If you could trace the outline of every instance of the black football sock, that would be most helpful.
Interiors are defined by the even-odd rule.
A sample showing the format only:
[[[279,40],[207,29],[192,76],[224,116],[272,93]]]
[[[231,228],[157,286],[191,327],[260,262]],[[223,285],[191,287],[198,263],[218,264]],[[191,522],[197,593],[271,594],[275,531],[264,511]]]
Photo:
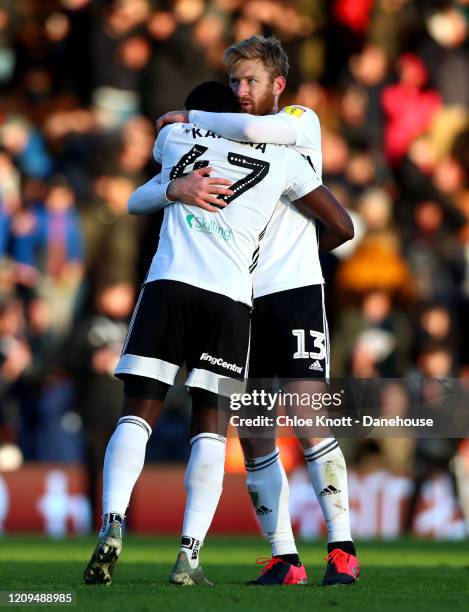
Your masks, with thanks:
[[[297,567],[299,567],[301,564],[298,554],[286,554],[284,555],[274,555],[276,556],[273,558],[278,558],[285,562],[289,563]]]
[[[353,541],[338,541],[334,542],[328,543],[327,548],[329,554],[335,549],[339,549],[349,554],[356,556],[356,550]]]

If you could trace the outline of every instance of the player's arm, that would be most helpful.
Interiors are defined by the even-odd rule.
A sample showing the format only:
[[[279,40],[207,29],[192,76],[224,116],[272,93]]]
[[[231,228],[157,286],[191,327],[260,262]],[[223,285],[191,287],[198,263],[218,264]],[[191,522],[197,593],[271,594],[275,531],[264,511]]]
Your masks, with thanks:
[[[319,250],[323,252],[332,250],[336,248],[354,237],[354,228],[352,219],[345,209],[343,208],[329,189],[323,185],[320,186],[301,197],[302,198],[293,202],[304,214],[318,219],[321,223],[319,234]]]
[[[230,196],[233,192],[222,185],[230,186],[232,181],[218,177],[211,178],[210,174],[214,169],[207,167],[197,170],[185,176],[166,182],[161,182],[161,174],[157,175],[135,190],[128,200],[128,212],[134,215],[155,213],[175,201],[180,201],[197,206],[211,212],[217,212],[227,204],[215,196],[219,194]]]
[[[160,173],[141,186],[130,196],[128,203],[128,213],[133,214],[150,214],[158,211],[175,201],[180,201],[197,206],[211,212],[217,212],[226,205],[223,201],[217,199],[218,195],[232,196],[233,192],[228,188],[233,182],[220,177],[209,177],[213,170],[210,166],[197,170],[185,176],[169,181],[162,181]],[[153,157],[158,164],[162,165],[166,143],[170,128],[159,132],[153,148]]]
[[[128,212],[131,214],[148,214],[155,213],[171,203],[167,193],[169,185],[169,181],[162,181],[161,174],[158,174],[139,187],[133,192],[128,201]],[[164,153],[168,137],[172,127],[168,128],[160,132],[154,144],[153,151],[153,157],[156,163],[162,166]]]
[[[297,140],[297,133],[292,123],[284,118],[282,112],[276,115],[258,116],[242,113],[215,113],[203,111],[192,110],[190,111],[175,111],[167,113],[158,119],[157,124],[158,131],[170,123],[181,122],[192,123],[204,129],[209,130],[227,139],[243,142],[295,145]]]
[[[284,193],[302,213],[319,220],[325,228],[325,237],[320,244],[320,249],[334,248],[354,237],[354,229],[352,219],[330,191],[322,184],[322,180],[318,172],[316,172],[300,154],[292,150],[288,150],[286,160],[286,188]]]
[[[180,201],[197,206],[205,210],[212,212],[217,212],[226,206],[227,203],[217,197],[220,195],[232,196],[234,192],[229,188],[232,184],[231,180],[218,177],[212,177],[210,176],[213,171],[212,167],[204,167],[187,174],[170,182],[167,191],[167,197],[172,201]]]
[[[341,233],[335,231],[325,227],[323,224],[320,224],[319,231],[319,244],[318,242],[319,252],[323,253],[331,251],[340,246],[346,242],[354,237],[354,234],[345,239]]]
[[[170,112],[160,118],[157,123],[157,129],[161,131],[167,126],[176,122],[195,122],[202,127],[210,130],[232,140],[303,146],[308,147],[312,152],[316,152],[314,159],[315,168],[320,174],[321,170],[321,138],[319,121],[315,113],[309,109],[297,107],[286,107],[279,114],[259,117],[247,114],[235,113],[212,113],[201,111],[176,111]],[[216,200],[212,197],[207,184],[202,184],[197,177],[188,178],[187,184],[181,185],[180,200],[188,202],[189,193],[185,189],[198,189],[197,200],[190,202],[205,208],[201,203],[215,204]]]
[[[128,201],[128,212],[135,215],[144,214],[151,214],[160,210],[172,202],[167,196],[167,190],[170,182],[161,182],[161,175],[160,173],[139,187],[133,192]]]

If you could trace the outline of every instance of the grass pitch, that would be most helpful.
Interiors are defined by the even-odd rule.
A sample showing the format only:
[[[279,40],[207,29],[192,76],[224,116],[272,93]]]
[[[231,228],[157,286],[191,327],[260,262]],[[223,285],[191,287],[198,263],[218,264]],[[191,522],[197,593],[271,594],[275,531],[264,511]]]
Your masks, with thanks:
[[[138,610],[191,612],[196,611],[300,611],[344,610],[348,612],[383,611],[469,611],[469,547],[467,542],[431,542],[404,540],[386,543],[370,542],[357,543],[362,567],[362,578],[358,584],[347,587],[318,587],[325,568],[323,543],[299,543],[301,559],[307,568],[310,585],[294,587],[246,587],[243,582],[256,576],[259,568],[255,563],[256,557],[269,557],[269,550],[262,538],[232,537],[208,537],[202,553],[202,561],[206,574],[217,584],[212,588],[182,587],[169,586],[166,581],[178,550],[178,537],[126,537],[122,554],[115,571],[113,584],[109,586],[86,586],[82,584],[81,575],[95,545],[95,538],[80,538],[54,541],[32,536],[8,536],[0,539],[0,590],[23,591],[75,591],[79,611]]]

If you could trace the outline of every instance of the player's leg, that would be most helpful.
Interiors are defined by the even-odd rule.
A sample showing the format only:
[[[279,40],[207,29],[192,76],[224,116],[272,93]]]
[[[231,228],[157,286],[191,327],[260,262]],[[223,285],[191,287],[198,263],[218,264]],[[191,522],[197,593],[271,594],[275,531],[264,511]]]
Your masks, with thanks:
[[[307,579],[306,572],[300,561],[292,530],[289,509],[289,489],[288,480],[276,446],[275,435],[275,427],[267,428],[261,432],[258,428],[249,429],[245,427],[238,430],[245,461],[247,487],[262,531],[270,543],[272,551],[272,559],[264,568],[260,576],[247,584],[256,585],[305,584]],[[279,346],[275,346],[275,322],[269,315],[271,296],[255,299],[252,320],[251,349],[249,371],[250,384],[247,391],[272,391],[273,378],[277,370],[276,358]],[[268,416],[275,416],[271,410]],[[267,414],[262,408],[262,415]]]
[[[307,578],[306,571],[299,558],[292,529],[289,508],[289,489],[288,480],[274,440],[270,440],[268,445],[264,439],[241,439],[245,459],[246,475],[246,481],[253,505],[262,530],[271,545],[272,557],[263,569],[261,575],[246,584],[268,586],[292,584],[307,584]]]
[[[191,429],[191,453],[185,476],[185,484],[187,495],[180,549],[176,563],[170,575],[170,583],[182,585],[211,584],[204,576],[199,563],[200,550],[215,513],[222,490],[226,443],[226,433],[229,417],[226,404],[230,393],[241,390],[246,369],[250,330],[250,315],[249,308],[222,295],[200,290],[197,311],[197,325],[188,349],[187,365],[190,372],[186,383],[190,388],[193,401],[193,409]]]
[[[304,454],[309,477],[322,511],[327,528],[327,556],[328,564],[322,585],[343,584],[349,584],[355,581],[359,575],[359,567],[354,544],[351,536],[348,494],[347,471],[345,459],[337,441],[332,434],[326,438],[320,438],[308,435],[303,431],[297,433]],[[300,381],[304,384],[293,382],[285,387],[285,392],[294,395],[298,393],[306,393],[311,394],[320,392],[312,381]],[[303,406],[299,411],[292,407],[288,412],[301,418],[306,417]],[[322,385],[323,391],[326,386]]]
[[[122,547],[121,527],[132,491],[144,465],[146,446],[154,425],[160,414],[168,388],[172,383],[182,361],[182,345],[184,332],[179,322],[185,318],[177,316],[178,310],[184,310],[184,288],[160,280],[145,286],[138,301],[121,358],[116,369],[116,375],[124,381],[124,407],[116,428],[109,441],[105,454],[103,472],[103,523],[99,536],[99,542],[84,573],[85,584],[110,584],[113,570]]]
[[[152,431],[152,426],[156,421],[163,405],[163,399],[154,400],[126,397],[122,414],[110,439],[105,454],[103,470],[103,519],[98,544],[84,573],[85,584],[109,584],[112,580],[113,571],[122,549],[122,525],[130,499],[132,491],[144,465],[146,446]],[[161,395],[165,395],[168,385],[164,385]]]
[[[184,479],[184,483],[187,494],[180,549],[176,563],[170,576],[170,583],[181,585],[209,585],[213,584],[205,577],[199,562],[200,552],[220,499],[223,485],[226,444],[226,434],[229,415],[227,411],[219,411],[220,398],[217,394],[192,387],[191,392],[193,403],[191,425],[191,452]]]
[[[143,467],[147,443],[163,406],[168,385],[149,379],[129,375],[125,383],[125,398],[123,411],[115,430],[110,439],[105,454],[103,472],[103,530],[111,513],[122,523],[130,499],[131,493]],[[139,391],[137,387],[143,379],[156,387],[152,398],[136,396]],[[138,378],[138,382],[131,379]],[[134,392],[134,396],[127,395]]]
[[[293,403],[286,407],[290,415],[301,417],[311,417],[311,406],[295,403],[293,398],[307,395],[318,397],[328,389],[325,381],[329,378],[329,339],[324,304],[324,292],[321,284],[295,289],[278,295],[277,307],[286,313],[282,344],[285,348],[282,370],[290,380],[283,387],[287,397],[293,399]],[[346,462],[338,443],[331,433],[326,437],[318,437],[317,433],[302,429],[295,432],[302,446],[310,480],[322,510],[328,533],[328,564],[323,585],[353,583],[358,578],[359,568],[354,544],[351,535]]]

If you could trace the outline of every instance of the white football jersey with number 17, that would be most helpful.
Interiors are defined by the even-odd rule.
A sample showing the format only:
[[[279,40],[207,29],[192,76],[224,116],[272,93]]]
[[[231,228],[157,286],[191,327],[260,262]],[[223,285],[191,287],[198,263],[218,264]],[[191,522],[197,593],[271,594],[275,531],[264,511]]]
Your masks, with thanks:
[[[259,242],[282,195],[290,203],[317,188],[321,183],[319,174],[313,172],[305,159],[291,148],[280,145],[239,143],[222,138],[209,131],[191,124],[174,124],[164,128],[158,136],[154,151],[155,158],[162,166],[161,175],[162,183],[176,178],[195,169],[209,165],[215,169],[214,175],[223,176],[233,181],[231,188],[235,194],[224,200],[229,204],[216,213],[207,212],[197,207],[178,202],[165,208],[158,249],[151,265],[147,280],[170,279],[183,282],[225,295],[237,301],[251,305],[253,292],[252,277],[258,261]]]
[[[316,224],[314,220],[305,216],[292,204],[288,198],[282,197],[270,222],[260,246],[259,262],[254,277],[254,298],[277,292],[309,285],[320,284],[324,282],[319,259]],[[322,170],[321,135],[319,119],[312,109],[300,106],[287,106],[275,116],[290,123],[296,133],[296,144],[290,147],[304,156],[310,166],[311,174],[321,176]]]

